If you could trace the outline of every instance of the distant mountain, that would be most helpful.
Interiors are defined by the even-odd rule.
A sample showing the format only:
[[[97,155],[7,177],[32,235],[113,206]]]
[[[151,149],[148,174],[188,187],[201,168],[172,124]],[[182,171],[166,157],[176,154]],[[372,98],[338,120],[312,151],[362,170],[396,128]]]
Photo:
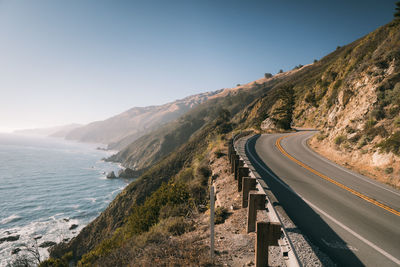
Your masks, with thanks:
[[[133,142],[142,136],[158,128],[162,125],[176,119],[194,107],[223,92],[225,90],[219,90],[212,92],[208,92],[194,95],[159,106],[137,107],[132,108],[122,113],[102,121],[97,121],[75,129],[71,131],[66,135],[66,139],[84,142],[102,143],[109,145],[109,149],[121,149]]]
[[[25,129],[13,131],[17,134],[32,135],[47,136],[58,137],[63,138],[68,133],[74,129],[75,129],[82,126],[81,124],[70,124],[66,125],[44,128]]]

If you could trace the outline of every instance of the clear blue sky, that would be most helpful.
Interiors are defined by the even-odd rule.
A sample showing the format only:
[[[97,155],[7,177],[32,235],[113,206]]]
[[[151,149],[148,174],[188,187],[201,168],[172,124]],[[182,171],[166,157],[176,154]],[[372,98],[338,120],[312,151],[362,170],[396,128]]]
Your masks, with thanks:
[[[306,1],[284,0],[243,1],[227,0],[138,1],[86,0],[59,1],[0,0],[0,131],[22,128],[51,126],[74,122],[85,123],[109,117],[132,107],[160,104],[201,92],[233,87],[238,83],[245,83],[262,77],[265,72],[276,73],[279,69],[288,70],[299,64],[308,64],[334,50],[337,46],[349,43],[392,20],[395,0],[333,1],[324,0]]]

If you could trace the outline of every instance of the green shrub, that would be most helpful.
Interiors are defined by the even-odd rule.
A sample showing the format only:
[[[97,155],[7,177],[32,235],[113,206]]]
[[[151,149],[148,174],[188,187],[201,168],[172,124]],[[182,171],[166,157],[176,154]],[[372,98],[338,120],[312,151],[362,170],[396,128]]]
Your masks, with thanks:
[[[364,129],[368,129],[373,127],[377,122],[375,120],[371,119],[369,119],[368,121],[367,119],[366,125],[365,123]]]
[[[189,194],[187,190],[185,185],[181,183],[171,183],[165,184],[165,183],[146,200],[143,205],[137,206],[134,207],[132,212],[128,219],[128,231],[131,235],[134,234],[139,234],[148,231],[150,227],[157,223],[159,219],[160,210],[164,206],[172,206],[187,203],[189,199]]]
[[[215,224],[219,224],[224,223],[227,218],[228,218],[229,214],[227,209],[223,207],[217,207],[215,211],[215,215],[214,220]]]
[[[347,127],[345,128],[347,133],[352,134],[350,133],[354,133],[357,131],[355,129],[349,126],[345,126]]]
[[[389,167],[385,169],[385,173],[388,174],[394,173],[393,172],[393,168],[391,167]]]
[[[384,127],[384,126],[381,125],[377,127],[373,127],[367,128],[364,132],[368,140],[372,140],[376,137],[375,136],[387,137],[389,135]]]
[[[63,255],[61,259],[56,259],[50,258],[42,262],[37,266],[39,267],[68,267],[69,265],[69,260],[70,262],[73,258],[73,253],[71,252],[69,252],[64,255]]]
[[[344,135],[340,135],[338,136],[334,139],[334,143],[337,145],[341,145],[345,140],[346,142],[346,136]]]
[[[218,150],[214,152],[215,156],[218,158],[220,158],[226,155],[226,154],[221,151],[222,150]]]
[[[348,141],[354,144],[358,142],[360,140],[361,136],[362,135],[358,133],[356,134],[347,140],[350,140]]]
[[[159,219],[165,219],[171,217],[175,217],[186,216],[190,211],[191,210],[190,203],[182,203],[184,204],[173,205],[169,204],[162,207],[161,208],[159,214]]]
[[[359,149],[365,146],[366,144],[367,146],[367,140],[364,135],[362,138],[361,137],[359,143],[358,147]]]
[[[305,101],[310,104],[314,106],[316,106],[316,102],[315,93],[312,91],[310,92],[307,94],[306,93]]]
[[[388,152],[392,152],[397,155],[400,155],[400,131],[397,131],[388,138],[377,145],[380,148],[384,151],[388,153]]]
[[[159,222],[155,227],[157,227],[159,231],[168,233],[177,236],[177,235],[181,235],[193,229],[193,228],[190,223],[185,220],[184,217],[170,217]]]
[[[400,117],[399,117],[394,120],[394,124],[396,127],[400,127]]]
[[[385,114],[384,110],[382,106],[378,106],[380,107],[376,107],[371,113],[371,116],[375,118],[377,120],[381,120],[385,118]]]

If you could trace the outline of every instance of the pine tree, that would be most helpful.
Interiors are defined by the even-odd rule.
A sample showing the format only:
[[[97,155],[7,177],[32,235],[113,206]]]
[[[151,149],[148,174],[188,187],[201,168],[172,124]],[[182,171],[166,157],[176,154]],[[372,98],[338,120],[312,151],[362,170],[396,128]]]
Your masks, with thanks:
[[[396,12],[394,14],[395,19],[400,20],[400,1],[399,1],[395,3],[397,7],[395,8]]]

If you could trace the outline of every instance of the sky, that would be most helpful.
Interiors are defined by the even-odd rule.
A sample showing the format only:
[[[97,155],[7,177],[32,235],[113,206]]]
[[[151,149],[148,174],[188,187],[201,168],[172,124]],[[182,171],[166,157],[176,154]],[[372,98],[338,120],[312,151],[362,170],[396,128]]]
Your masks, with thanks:
[[[334,0],[306,0],[302,1],[288,0],[168,0],[143,0],[64,0],[0,0],[0,132],[28,128],[46,127],[71,123],[87,123],[108,118],[135,106],[159,105],[194,94],[231,87],[261,78],[267,72],[275,74],[281,69],[288,70],[299,64],[305,65],[335,50],[337,46],[348,44],[392,20],[396,0]]]

